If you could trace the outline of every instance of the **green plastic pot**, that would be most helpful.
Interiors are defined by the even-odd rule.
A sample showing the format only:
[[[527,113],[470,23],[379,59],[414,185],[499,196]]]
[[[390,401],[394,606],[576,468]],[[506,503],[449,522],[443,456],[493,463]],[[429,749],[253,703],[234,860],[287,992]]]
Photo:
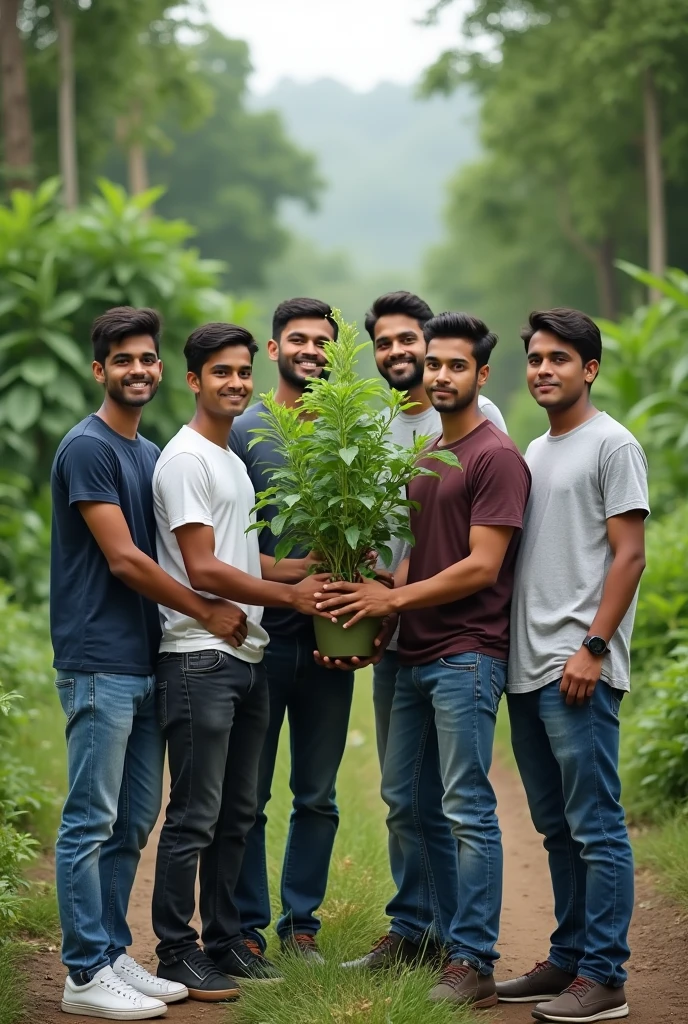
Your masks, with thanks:
[[[368,658],[377,652],[373,642],[379,633],[382,619],[376,618],[364,618],[348,629],[343,628],[344,624],[351,616],[340,617],[335,624],[329,619],[315,616],[313,620],[318,651],[321,655],[333,658],[346,658],[351,657]]]

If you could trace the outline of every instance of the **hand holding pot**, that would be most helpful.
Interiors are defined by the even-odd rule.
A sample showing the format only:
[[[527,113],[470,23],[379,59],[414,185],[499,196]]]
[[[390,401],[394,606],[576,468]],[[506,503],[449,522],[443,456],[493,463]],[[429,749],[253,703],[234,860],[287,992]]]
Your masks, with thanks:
[[[307,615],[320,615],[329,618],[329,614],[317,611],[316,599],[321,594],[324,584],[332,578],[329,573],[321,573],[307,576],[298,583],[293,585],[291,589],[292,607],[301,613]]]
[[[367,580],[361,583],[352,583],[341,581],[324,583],[315,597],[317,601],[315,606],[319,613],[328,613],[335,622],[340,616],[351,615],[349,621],[343,625],[345,629],[350,628],[363,618],[383,618],[395,611],[393,591],[387,586],[374,580]]]
[[[381,659],[396,629],[398,617],[395,613],[385,618],[381,625],[380,631],[374,641],[376,652],[372,657],[362,658],[354,656],[350,658],[332,658],[321,655],[318,650],[314,651],[314,658],[317,663],[327,668],[348,671],[365,668],[372,664],[377,664]]]

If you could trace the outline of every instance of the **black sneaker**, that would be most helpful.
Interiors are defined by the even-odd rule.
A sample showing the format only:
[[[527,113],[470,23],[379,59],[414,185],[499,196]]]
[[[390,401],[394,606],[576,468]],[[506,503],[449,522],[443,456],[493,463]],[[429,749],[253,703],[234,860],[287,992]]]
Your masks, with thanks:
[[[316,940],[314,935],[305,933],[296,933],[281,941],[281,950],[284,954],[297,956],[305,960],[314,965],[323,965],[325,961],[317,946]]]
[[[180,983],[185,986],[191,999],[206,1002],[220,1002],[237,1000],[240,995],[240,988],[237,982],[220,971],[209,957],[200,949],[196,949],[183,959],[168,965],[161,962],[158,965],[157,976],[166,980]]]
[[[230,977],[247,981],[274,982],[282,981],[283,977],[277,968],[264,955],[258,943],[252,939],[242,939],[233,944],[216,964],[219,969]]]
[[[388,969],[401,965],[416,967],[422,964],[437,966],[440,955],[439,948],[434,944],[424,943],[421,947],[395,932],[389,932],[377,942],[369,953],[356,960],[345,962],[340,965],[345,968],[365,968],[374,971]]]

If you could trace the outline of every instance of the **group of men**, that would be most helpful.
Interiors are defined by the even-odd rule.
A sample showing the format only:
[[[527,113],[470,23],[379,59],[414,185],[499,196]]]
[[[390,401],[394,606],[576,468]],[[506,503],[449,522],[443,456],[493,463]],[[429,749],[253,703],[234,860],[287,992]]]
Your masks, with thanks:
[[[192,332],[184,349],[196,413],[161,452],[137,432],[143,407],[154,397],[162,375],[159,316],[153,310],[117,307],[93,323],[94,375],[104,387],[104,405],[65,435],[53,463],[51,622],[58,692],[67,720],[69,787],[57,844],[57,884],[67,976],[62,1010],[111,1019],[144,1019],[163,1015],[167,1004],[189,997],[209,1002],[237,999],[241,982],[279,983],[281,970],[264,956],[271,917],[266,860],[266,815],[284,715],[289,722],[293,807],[284,857],[277,936],[283,953],[322,963],[317,937],[338,818],[334,784],[346,741],[357,659],[331,662],[314,650],[313,615],[383,618],[374,664],[373,698],[395,894],[387,908],[390,930],[367,954],[341,968],[375,970],[429,963],[439,972],[429,998],[480,1008],[504,1002],[533,1002],[538,1021],[597,1021],[626,1016],[627,933],[633,904],[633,864],[620,798],[618,747],[620,700],[629,687],[629,647],[637,589],[644,565],[644,520],[648,513],[646,458],[630,432],[591,405],[590,392],[601,361],[601,333],[587,315],[567,308],[534,313],[523,332],[530,392],[549,417],[550,429],[520,456],[495,405],[482,395],[496,338],[482,321],[461,312],[435,315],[420,297],[399,291],[376,299],[365,319],[380,374],[415,404],[392,421],[391,442],[408,445],[421,434],[456,455],[462,469],[432,461],[437,476],[421,476],[411,483],[413,549],[395,541],[393,575],[352,585],[313,572],[318,552],[298,551],[276,563],[272,531],[249,532],[256,492],[265,489],[281,459],[268,441],[252,442],[263,408],[251,402],[255,340],[245,328],[209,323]],[[547,958],[521,978],[494,983],[501,902],[502,847],[489,773],[498,705],[506,690],[513,746],[532,816],[548,850],[557,923]],[[278,371],[277,401],[297,410],[309,379],[323,374],[325,345],[338,337],[331,307],[320,300],[297,298],[277,307],[267,350]],[[152,909],[159,967],[153,975],[128,954],[127,907],[140,855],[160,811],[166,748],[171,786],[158,848]],[[192,924],[197,872],[200,876],[201,941]]]

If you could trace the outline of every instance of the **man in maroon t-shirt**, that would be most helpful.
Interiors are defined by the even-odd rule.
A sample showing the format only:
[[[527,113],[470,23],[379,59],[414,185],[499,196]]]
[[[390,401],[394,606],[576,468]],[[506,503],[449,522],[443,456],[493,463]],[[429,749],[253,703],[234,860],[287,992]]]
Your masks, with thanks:
[[[497,339],[481,321],[462,313],[445,313],[431,319],[423,329],[428,345],[423,382],[434,406],[441,414],[443,433],[434,446],[455,452],[462,470],[431,461],[427,464],[440,475],[415,479],[408,496],[421,504],[420,511],[412,513],[411,527],[417,541],[408,560],[397,570],[393,591],[376,582],[326,584],[318,609],[336,608],[337,615],[353,613],[349,626],[362,617],[401,613],[400,662],[382,781],[382,795],[389,807],[388,824],[403,848],[417,842],[412,803],[413,786],[425,755],[425,740],[433,718],[436,724],[444,792],[443,805],[458,846],[459,898],[449,935],[449,962],[430,998],[487,1008],[498,1003],[493,976],[501,905],[502,852],[494,792],[488,779],[497,709],[505,687],[509,637],[509,613],[517,549],[530,487],[530,472],[513,442],[479,413],[478,396],[489,375],[488,359]]]

